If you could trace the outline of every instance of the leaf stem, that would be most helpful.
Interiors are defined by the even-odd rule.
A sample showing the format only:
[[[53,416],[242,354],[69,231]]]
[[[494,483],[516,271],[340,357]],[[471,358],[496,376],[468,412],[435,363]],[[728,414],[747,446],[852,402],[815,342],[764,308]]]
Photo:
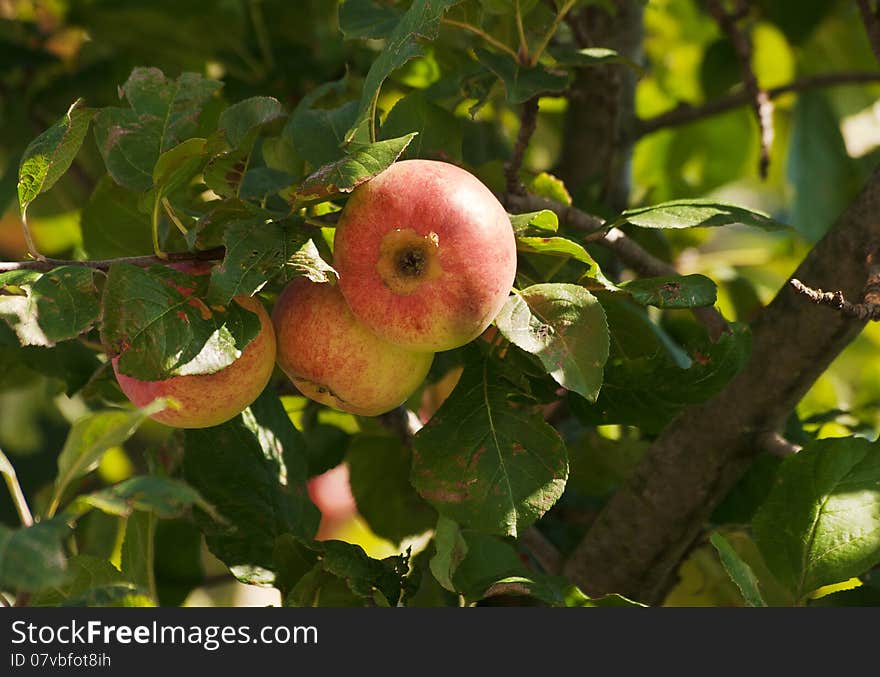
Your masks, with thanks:
[[[0,450],[0,474],[3,475],[13,502],[18,513],[22,526],[27,527],[33,525],[34,521],[33,517],[19,482],[14,468],[8,458],[2,450]]]
[[[150,597],[158,604],[158,593],[155,572],[155,544],[156,516],[151,511],[148,515],[147,535],[145,556],[146,562],[147,587]]]
[[[523,64],[529,64],[530,60],[528,44],[524,31],[523,20],[520,3],[520,0],[516,0],[516,20],[520,43],[519,57],[518,61]]]
[[[538,47],[532,56],[530,65],[536,66],[541,56],[546,49],[561,23],[571,8],[575,5],[576,0],[567,0],[556,16],[553,23],[546,33]]]
[[[163,197],[161,200],[165,213],[172,222],[184,236],[188,235],[188,230],[176,215],[167,197]]]
[[[26,210],[22,210],[21,221],[22,229],[29,255],[33,258],[38,261],[44,260],[45,258],[38,250],[32,237],[27,221],[26,214]]]
[[[490,35],[480,28],[468,23],[446,18],[442,18],[440,22],[444,25],[461,29],[471,33],[480,37],[487,43],[504,52],[510,56],[519,63],[518,54],[511,48],[497,39]]]
[[[159,223],[159,207],[161,200],[157,198],[154,202],[152,217],[152,243],[155,256],[161,260],[167,260],[167,254],[162,251],[159,241],[158,227]]]

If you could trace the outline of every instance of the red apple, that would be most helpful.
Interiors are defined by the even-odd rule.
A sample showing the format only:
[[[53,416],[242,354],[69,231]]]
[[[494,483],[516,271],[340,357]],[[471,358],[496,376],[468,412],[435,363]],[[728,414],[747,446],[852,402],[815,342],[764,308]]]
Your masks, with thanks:
[[[379,338],[353,315],[336,285],[314,283],[305,278],[297,278],[287,285],[277,300],[272,314],[278,346],[277,363],[305,396],[338,409],[364,416],[372,416],[384,413],[403,403],[424,380],[433,359],[433,353],[412,351]]]
[[[158,397],[171,397],[180,405],[178,409],[167,408],[151,417],[168,426],[183,428],[203,428],[218,425],[236,416],[259,396],[267,384],[274,369],[276,344],[270,317],[258,299],[245,296],[236,296],[233,302],[258,315],[262,327],[257,336],[245,346],[240,357],[227,367],[215,373],[177,376],[161,381],[144,381],[121,373],[118,368],[119,356],[113,357],[112,362],[119,385],[128,398],[138,407],[144,407]],[[172,264],[173,268],[194,274],[205,274],[211,269],[206,266]]]
[[[354,191],[343,210],[335,235],[334,265],[340,276],[339,286],[353,313],[377,334],[389,341],[414,350],[435,351],[459,347],[477,337],[494,319],[510,293],[516,270],[516,244],[508,214],[489,189],[470,173],[449,163],[424,160],[409,160],[396,163]]]

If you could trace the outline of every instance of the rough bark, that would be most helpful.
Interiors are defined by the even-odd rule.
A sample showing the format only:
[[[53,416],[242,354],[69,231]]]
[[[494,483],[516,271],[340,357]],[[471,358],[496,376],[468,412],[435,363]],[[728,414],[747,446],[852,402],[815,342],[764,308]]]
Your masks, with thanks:
[[[686,409],[657,439],[629,482],[615,494],[566,563],[564,573],[590,594],[617,592],[650,603],[660,603],[673,583],[678,564],[706,523],[709,516],[753,460],[760,447],[759,437],[778,428],[818,377],[859,332],[865,324],[829,308],[813,305],[787,283],[754,322],[752,355],[741,373],[719,394],[703,404]],[[869,275],[869,255],[880,244],[880,171],[876,172],[835,226],[810,252],[793,275],[809,286],[841,290],[849,297],[859,297]]]
[[[569,188],[579,197],[588,194],[591,201],[602,203],[613,210],[623,210],[628,202],[631,147],[626,140],[632,138],[635,125],[634,102],[636,75],[629,67],[619,64],[580,69],[571,89],[564,133],[565,145],[557,171]],[[635,62],[641,61],[643,3],[638,0],[614,0],[614,11],[610,12],[602,6],[589,6],[571,19],[582,47],[596,46],[612,48]]]

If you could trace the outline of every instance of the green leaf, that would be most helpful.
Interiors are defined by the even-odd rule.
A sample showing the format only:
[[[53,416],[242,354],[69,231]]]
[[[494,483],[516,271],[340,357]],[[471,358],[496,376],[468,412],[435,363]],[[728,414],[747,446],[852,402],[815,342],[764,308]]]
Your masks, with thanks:
[[[615,50],[605,47],[591,47],[581,49],[565,48],[552,50],[551,54],[559,65],[571,67],[590,67],[608,64],[623,64],[640,73],[645,70],[632,60],[622,56]]]
[[[624,211],[611,225],[618,226],[626,222],[646,228],[673,229],[700,227],[716,227],[739,224],[757,227],[766,230],[786,229],[786,226],[774,220],[766,214],[741,207],[702,199],[683,199]]]
[[[120,445],[126,441],[148,417],[162,410],[167,404],[162,400],[157,400],[142,409],[133,411],[105,411],[92,413],[78,419],[71,428],[57,461],[58,469],[53,496],[53,503],[59,502],[66,488],[75,480],[96,468],[104,454],[109,448]]]
[[[549,71],[541,65],[530,67],[519,64],[509,55],[496,53],[480,48],[476,48],[475,53],[480,62],[488,68],[504,82],[508,102],[512,104],[519,104],[541,95],[561,92],[567,89],[571,80],[570,74],[564,73],[556,73]]]
[[[236,360],[247,345],[260,331],[259,317],[234,302],[224,308],[210,306],[202,300],[206,297],[209,278],[205,275],[189,275],[164,266],[156,265],[146,270],[126,263],[114,263],[109,271],[104,293],[102,337],[111,355],[120,355],[118,366],[122,373],[144,380],[159,380],[180,374],[212,373],[221,370]]]
[[[400,137],[415,131],[418,135],[404,153],[404,158],[418,158],[441,159],[445,161],[460,162],[462,158],[462,142],[463,136],[462,121],[446,109],[428,100],[424,92],[420,90],[415,90],[397,102],[391,110],[383,123],[380,136],[384,139]]]
[[[799,232],[812,242],[818,241],[855,197],[863,183],[863,177],[847,151],[835,107],[824,94],[817,92],[805,92],[798,97],[794,110],[786,168],[789,181],[794,193],[792,204],[791,220]]]
[[[376,104],[382,84],[389,75],[413,58],[424,54],[418,39],[432,40],[437,36],[442,16],[449,7],[457,4],[462,0],[414,0],[388,37],[383,51],[373,62],[365,78],[362,95],[358,105],[356,119],[344,137],[344,142],[349,143],[355,140],[361,142],[373,140],[374,136],[371,132],[374,122]]]
[[[83,100],[76,100],[62,118],[30,143],[24,151],[19,168],[18,195],[21,212],[24,216],[29,204],[41,193],[50,189],[70,167],[82,144],[95,111],[91,109],[79,107]]]
[[[517,250],[521,252],[573,259],[588,266],[587,271],[582,276],[582,283],[589,281],[591,288],[616,290],[616,286],[605,278],[597,263],[587,251],[578,243],[565,237],[557,236],[550,237],[538,236],[529,236],[519,235],[516,240]]]
[[[118,583],[106,585],[97,586],[69,599],[60,605],[64,607],[107,607],[114,608],[155,607],[156,603],[151,599],[145,590],[131,583]]]
[[[206,79],[195,73],[184,73],[176,81],[169,80],[157,68],[135,68],[119,92],[129,102],[130,108],[106,107],[95,117],[95,135],[99,150],[110,174],[119,185],[140,192],[148,191],[153,186],[153,171],[160,155],[195,134],[202,109],[223,83]]]
[[[660,308],[688,308],[713,306],[717,297],[717,287],[711,279],[698,274],[683,276],[674,276],[647,278],[641,278],[620,284],[620,288],[629,294],[639,305],[648,305]]]
[[[602,498],[608,495],[621,484],[628,479],[649,446],[649,442],[643,439],[623,438],[616,440],[609,439],[592,430],[587,430],[583,435],[568,443],[570,470],[567,487],[587,496]]]
[[[206,185],[219,196],[223,198],[235,198],[240,197],[241,185],[247,172],[252,149],[248,148],[230,151],[217,155],[210,160],[205,167],[203,177]]]
[[[338,274],[333,267],[324,261],[313,240],[310,239],[292,255],[287,262],[287,266],[295,273],[306,277],[314,282],[321,283],[333,282],[338,278]]]
[[[327,96],[339,97],[344,95],[348,88],[348,76],[340,80],[322,84],[304,97],[297,106],[283,132],[283,136],[290,141],[299,156],[313,167],[320,167],[335,161],[341,156],[346,132],[356,120],[358,103],[352,100],[335,108],[317,108],[316,104]]]
[[[82,212],[81,223],[83,246],[90,257],[99,259],[142,255],[152,253],[151,223],[148,215],[139,209],[139,195],[117,184],[106,174],[97,184]]]
[[[538,234],[557,231],[559,226],[558,217],[555,212],[548,210],[540,210],[542,211],[514,215],[509,213],[509,217],[517,238],[524,237],[528,237],[534,234]]]
[[[115,566],[105,559],[86,554],[82,554],[69,558],[68,563],[68,577],[66,582],[60,585],[46,588],[33,596],[30,602],[31,606],[58,606],[70,599],[80,597],[92,588],[121,583],[123,582],[122,574]]]
[[[0,588],[10,590],[34,592],[49,587],[64,585],[68,578],[67,560],[64,553],[63,541],[70,533],[70,529],[64,521],[56,519],[42,521],[28,527],[11,529],[0,523]]]
[[[513,536],[544,514],[561,495],[569,471],[564,444],[556,431],[545,422],[537,410],[511,399],[514,392],[490,362],[472,359],[467,365],[456,388],[414,440],[412,484],[421,495],[443,515],[464,525],[487,532]]]
[[[132,510],[125,514],[125,528],[121,554],[121,569],[127,580],[138,585],[147,590],[154,588],[154,555],[155,535],[157,522],[156,515],[151,512],[139,510]]]
[[[272,97],[258,96],[244,100],[232,105],[221,113],[218,123],[218,130],[225,132],[226,139],[231,148],[241,148],[258,131],[264,126],[281,119],[286,115],[280,101]]]
[[[880,562],[880,447],[864,439],[849,437],[814,441],[796,455],[786,458],[779,469],[776,482],[766,500],[754,517],[753,526],[759,548],[772,573],[791,590],[797,600],[802,600],[815,589],[860,575]]]
[[[191,507],[196,506],[216,519],[220,519],[213,509],[194,488],[179,480],[162,476],[145,475],[130,478],[105,489],[77,497],[69,509],[70,513],[78,516],[93,508],[114,516],[129,517],[136,511],[151,513],[162,519],[170,519],[181,516]]]
[[[532,570],[524,563],[513,545],[497,537],[462,528],[453,521],[440,517],[435,534],[435,553],[430,562],[431,572],[444,587],[460,594],[470,603],[501,594],[531,596],[551,606],[571,606],[570,600],[582,601],[587,597],[564,578],[542,574]]]
[[[297,198],[302,199],[325,199],[337,194],[351,192],[359,185],[367,181],[391,166],[400,156],[417,134],[412,133],[402,137],[364,145],[352,146],[345,156],[331,164],[321,167],[303,181],[297,190]]]
[[[717,551],[724,567],[730,577],[740,590],[747,605],[751,607],[763,607],[767,606],[760,592],[758,580],[754,572],[748,564],[744,562],[730,544],[720,533],[716,532],[710,537],[710,541]]]
[[[528,182],[527,189],[529,193],[552,200],[561,204],[568,206],[572,206],[572,198],[562,180],[546,172],[540,172]]]
[[[648,432],[658,432],[687,405],[702,402],[716,393],[744,366],[751,348],[750,334],[746,325],[732,324],[731,330],[714,343],[705,336],[688,344],[685,352],[661,329],[651,321],[645,312],[630,302],[612,301],[603,297],[603,304],[609,324],[611,340],[609,358],[605,367],[603,386],[595,405],[588,405],[587,401],[577,396],[568,398],[574,412],[586,424],[633,424]]]
[[[346,39],[380,39],[388,37],[400,21],[401,13],[397,7],[382,3],[378,3],[374,0],[347,0],[339,6],[338,18],[340,30]]]
[[[153,169],[151,199],[153,203],[158,200],[185,186],[204,170],[205,166],[216,147],[216,141],[203,138],[190,138],[160,154]]]
[[[406,537],[420,534],[432,528],[437,520],[437,512],[419,496],[410,484],[411,452],[398,438],[365,434],[356,436],[352,439],[345,457],[349,468],[349,481],[359,512],[376,535],[398,544]]]
[[[304,541],[310,541],[317,530],[320,515],[316,507],[309,501],[306,489],[307,469],[305,442],[290,421],[277,396],[270,388],[236,419],[211,429],[185,431],[184,478],[225,518],[222,524],[197,511],[196,516],[212,552],[229,566],[236,575],[244,581],[272,583],[275,567],[274,550],[276,538],[289,533]]]
[[[0,315],[16,333],[22,345],[54,346],[56,342],[74,338],[87,331],[97,322],[100,313],[95,270],[84,266],[61,266],[43,274],[29,272],[23,276],[19,272],[0,274],[0,288],[10,286],[19,287],[24,294],[0,295]]]
[[[285,265],[308,239],[301,222],[292,220],[266,222],[264,218],[258,216],[231,223],[226,227],[223,240],[226,250],[224,260],[212,270],[207,299],[212,304],[228,304],[236,294],[249,296],[260,288],[270,279],[283,270]]]
[[[523,350],[537,356],[549,374],[562,386],[581,395],[591,401],[596,401],[602,384],[603,368],[609,354],[609,340],[608,327],[603,308],[596,298],[582,287],[568,284],[538,284],[510,297],[495,320],[496,325],[504,337]]]

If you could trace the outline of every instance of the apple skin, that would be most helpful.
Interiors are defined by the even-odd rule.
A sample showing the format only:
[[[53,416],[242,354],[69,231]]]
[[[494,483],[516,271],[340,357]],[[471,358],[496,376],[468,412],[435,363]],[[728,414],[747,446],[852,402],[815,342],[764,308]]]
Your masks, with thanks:
[[[433,353],[412,351],[385,341],[374,334],[353,315],[337,285],[315,283],[300,276],[288,284],[279,296],[272,313],[277,343],[277,363],[304,396],[337,409],[364,416],[375,416],[386,412],[403,403],[422,383],[433,360]]]
[[[416,350],[435,351],[451,349],[468,343],[483,332],[499,312],[508,297],[514,281],[517,260],[515,239],[508,215],[491,191],[469,172],[449,163],[426,160],[407,160],[396,163],[353,191],[341,215],[334,241],[334,266],[340,275],[339,286],[353,313],[378,335],[391,342]]]
[[[274,370],[276,345],[271,319],[258,299],[245,296],[236,296],[234,301],[247,310],[258,315],[261,325],[260,333],[245,346],[240,357],[229,366],[215,373],[177,376],[159,381],[144,381],[121,373],[118,368],[118,355],[111,360],[120,387],[131,402],[140,408],[160,397],[172,397],[179,403],[180,409],[167,408],[150,417],[159,422],[177,428],[204,428],[219,425],[235,417],[259,396],[267,384]],[[173,268],[195,274],[204,274],[210,268],[173,264]]]

